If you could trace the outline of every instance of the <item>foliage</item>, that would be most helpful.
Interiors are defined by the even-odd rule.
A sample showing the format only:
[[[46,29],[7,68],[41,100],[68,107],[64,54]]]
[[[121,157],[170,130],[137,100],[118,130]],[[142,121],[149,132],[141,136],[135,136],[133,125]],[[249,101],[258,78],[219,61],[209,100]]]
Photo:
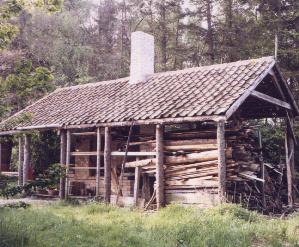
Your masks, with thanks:
[[[57,205],[42,207],[31,207],[25,210],[21,209],[0,209],[0,246],[62,246],[114,246],[191,246],[216,246],[296,246],[299,240],[298,235],[299,218],[296,214],[286,219],[270,219],[244,209],[236,205],[224,205],[212,209],[202,210],[195,208],[185,208],[181,206],[172,205],[156,213],[150,214],[122,208],[116,208],[110,205],[98,204],[92,204],[83,206]]]
[[[62,164],[52,164],[43,174],[39,174],[37,178],[33,181],[29,181],[28,183],[22,186],[19,186],[15,184],[7,183],[3,183],[1,187],[0,188],[0,195],[5,197],[6,198],[14,197],[24,192],[26,194],[32,193],[34,191],[38,188],[45,189],[43,188],[54,189],[58,189],[59,187],[60,178],[65,176],[65,170]]]

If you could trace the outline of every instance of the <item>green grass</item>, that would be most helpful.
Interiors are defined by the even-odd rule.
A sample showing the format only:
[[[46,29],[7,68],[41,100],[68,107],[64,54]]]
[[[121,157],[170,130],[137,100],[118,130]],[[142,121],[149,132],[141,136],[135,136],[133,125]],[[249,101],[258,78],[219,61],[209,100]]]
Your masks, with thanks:
[[[299,215],[294,215],[285,220],[277,219],[271,219],[243,209],[236,205],[227,205],[205,210],[194,208],[186,208],[175,205],[171,205],[157,213],[150,214],[123,208],[117,208],[100,204],[93,204],[81,206],[75,206],[59,204],[53,206],[41,207],[34,206],[27,209],[15,209],[5,208],[0,210],[0,247],[27,246],[33,247],[46,246],[109,246],[113,247],[122,246],[126,247],[131,246],[145,247],[150,246],[184,247],[194,246],[198,247],[203,246],[219,247],[228,246],[238,247],[247,246],[299,246]]]

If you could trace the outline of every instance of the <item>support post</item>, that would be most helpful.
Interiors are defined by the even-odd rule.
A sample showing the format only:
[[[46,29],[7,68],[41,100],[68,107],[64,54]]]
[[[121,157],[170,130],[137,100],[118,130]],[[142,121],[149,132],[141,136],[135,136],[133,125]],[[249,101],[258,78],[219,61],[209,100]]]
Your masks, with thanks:
[[[104,200],[107,204],[108,203],[110,202],[111,190],[111,131],[109,127],[105,127],[105,136],[104,155],[104,192]]]
[[[60,164],[64,166],[66,165],[66,132],[65,130],[61,130],[60,133]],[[60,180],[60,185],[59,196],[61,200],[65,198],[65,177],[61,177]]]
[[[142,192],[142,196],[145,200],[145,202],[148,202],[149,201],[151,196],[150,193],[150,185],[149,178],[148,174],[144,173],[142,176],[143,181]]]
[[[69,183],[68,179],[69,169],[71,154],[71,134],[70,130],[67,130],[66,135],[66,169],[65,186],[65,199],[69,198],[68,197],[69,191]]]
[[[19,161],[18,168],[18,186],[22,186],[23,184],[23,170],[24,154],[24,145],[23,138],[21,135],[18,139],[19,145],[19,152],[18,157]]]
[[[164,162],[164,149],[163,145],[164,133],[164,126],[159,124],[157,125],[156,126],[156,187],[157,209],[159,209],[165,205],[164,194],[164,166],[163,168]]]
[[[100,197],[99,196],[100,177],[100,172],[101,156],[101,130],[98,126],[97,131],[97,153],[96,170],[96,198]]]
[[[221,204],[222,203],[226,201],[226,170],[225,151],[225,122],[223,121],[218,121],[217,124],[217,132],[218,160],[218,171],[219,177],[218,175],[219,182],[218,193]]]
[[[289,127],[287,123],[286,125],[285,143],[286,159],[287,181],[288,193],[288,205],[291,207],[295,206],[294,205],[293,183],[294,181],[294,141],[291,133],[290,126]]]
[[[30,162],[30,145],[31,139],[29,135],[27,133],[24,138],[24,155],[23,172],[23,185],[25,185],[28,181],[29,170]]]
[[[1,176],[2,166],[2,144],[0,141],[0,174]]]
[[[141,168],[140,167],[136,167],[135,170],[135,174],[134,189],[134,206],[137,206],[138,202],[139,191],[140,177]]]
[[[261,184],[262,198],[263,207],[266,208],[265,191],[265,165],[263,161],[262,144],[262,135],[260,129],[258,132],[259,146],[260,150],[259,155],[261,157],[259,157],[261,168],[261,173],[260,171],[261,178],[264,182]]]

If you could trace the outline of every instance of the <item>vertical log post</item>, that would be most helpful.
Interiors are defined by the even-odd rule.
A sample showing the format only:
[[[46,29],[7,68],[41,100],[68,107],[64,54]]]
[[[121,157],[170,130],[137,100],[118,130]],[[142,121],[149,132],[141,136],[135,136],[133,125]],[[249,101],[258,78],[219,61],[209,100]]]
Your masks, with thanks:
[[[64,130],[60,130],[60,164],[65,166],[66,164],[66,131]],[[65,198],[65,177],[61,177],[60,179],[60,183],[59,196],[61,200]]]
[[[23,170],[24,154],[24,145],[23,138],[21,135],[18,139],[19,144],[18,157],[19,161],[18,168],[18,186],[22,186],[23,184]]]
[[[25,185],[28,181],[29,170],[30,162],[30,145],[31,139],[29,135],[27,133],[24,138],[24,155],[23,172],[23,185]]]
[[[0,174],[1,176],[2,166],[2,144],[0,141]]]
[[[165,205],[164,192],[164,167],[163,169],[164,161],[163,143],[164,135],[164,127],[165,126],[157,124],[159,125],[156,125],[156,193],[157,205],[157,209],[159,209]]]
[[[96,170],[96,198],[100,197],[99,196],[100,177],[100,172],[101,156],[101,129],[99,128],[97,128],[97,153]]]
[[[108,203],[110,202],[111,192],[111,131],[109,127],[105,127],[105,135],[104,154],[104,200],[107,204]]]
[[[294,173],[294,142],[290,128],[293,126],[288,126],[288,124],[286,124],[285,144],[286,160],[287,179],[288,195],[288,205],[291,207],[295,206],[294,205],[293,189]]]
[[[67,130],[66,135],[66,169],[65,186],[65,199],[69,198],[68,197],[69,191],[69,183],[68,179],[69,169],[71,154],[71,134],[70,130]]]
[[[217,124],[217,136],[218,156],[218,171],[219,177],[218,175],[219,182],[219,186],[218,191],[220,202],[222,203],[226,201],[226,170],[225,151],[225,122],[223,121],[218,121]]]
[[[264,182],[262,184],[261,182],[262,199],[264,209],[266,206],[265,193],[265,165],[263,161],[262,144],[262,135],[260,129],[258,132],[259,147],[260,149],[259,156],[260,156],[259,158],[261,167],[261,171],[260,174],[262,180],[263,178]]]
[[[140,167],[136,167],[135,170],[135,174],[134,189],[134,206],[137,206],[138,202],[139,191],[140,177],[141,169]]]
[[[143,182],[142,191],[142,196],[145,200],[145,202],[148,202],[149,201],[151,196],[150,193],[150,185],[149,178],[148,174],[143,174],[142,177]]]

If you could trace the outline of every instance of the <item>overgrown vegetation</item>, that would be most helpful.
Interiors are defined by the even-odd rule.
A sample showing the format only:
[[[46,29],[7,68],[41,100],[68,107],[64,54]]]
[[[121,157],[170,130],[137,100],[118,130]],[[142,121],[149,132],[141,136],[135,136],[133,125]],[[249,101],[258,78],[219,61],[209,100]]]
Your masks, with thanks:
[[[64,167],[60,164],[52,164],[51,166],[42,173],[38,175],[36,179],[32,181],[30,181],[24,185],[17,185],[16,181],[11,182],[13,181],[8,177],[2,176],[0,174],[0,196],[2,196],[8,199],[8,198],[23,194],[26,195],[30,194],[38,189],[45,189],[56,190],[58,194],[58,191],[60,178],[65,176],[65,171]]]
[[[246,210],[236,205],[227,205],[205,210],[194,208],[185,208],[175,205],[171,205],[157,213],[150,214],[138,211],[98,204],[79,206],[57,204],[53,206],[41,207],[30,207],[26,209],[18,209],[4,208],[0,209],[0,245],[4,247],[38,246],[103,246],[107,247],[130,246],[166,246],[210,247],[239,246],[298,246],[299,242],[298,232],[299,226],[299,215],[294,215],[285,220],[279,219],[271,219]]]

